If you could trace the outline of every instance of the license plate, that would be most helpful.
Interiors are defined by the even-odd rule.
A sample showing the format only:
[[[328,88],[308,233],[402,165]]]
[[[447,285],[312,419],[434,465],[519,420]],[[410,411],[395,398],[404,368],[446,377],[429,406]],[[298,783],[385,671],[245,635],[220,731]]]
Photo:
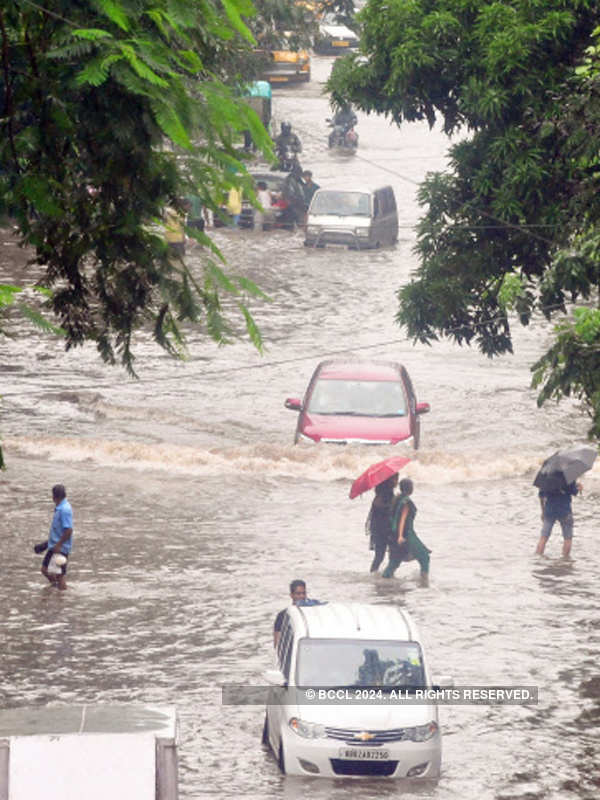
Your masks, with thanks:
[[[338,41],[334,41],[332,42],[333,46],[339,46],[337,47],[345,46],[349,46],[349,42],[347,41],[340,40]]]
[[[376,761],[389,760],[390,757],[389,750],[385,749],[365,748],[340,748],[339,753],[339,758],[349,760],[363,760]]]
[[[290,79],[286,76],[273,76],[269,78],[269,81],[274,82],[284,82]]]

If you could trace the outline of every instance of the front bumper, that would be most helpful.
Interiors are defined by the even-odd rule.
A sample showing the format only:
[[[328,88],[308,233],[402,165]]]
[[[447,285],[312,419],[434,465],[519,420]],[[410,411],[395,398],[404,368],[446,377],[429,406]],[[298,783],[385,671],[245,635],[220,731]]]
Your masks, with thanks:
[[[303,82],[309,82],[311,75],[310,70],[302,70],[290,69],[288,70],[275,70],[268,72],[263,75],[264,79],[271,83],[282,84],[282,85]]]
[[[329,738],[313,739],[304,739],[286,728],[282,736],[286,774],[332,778],[353,776],[358,777],[384,777],[398,779],[435,779],[439,777],[441,765],[441,737],[439,733],[426,742],[400,742],[390,743],[383,746],[370,746],[349,744]],[[358,753],[387,751],[388,758],[347,758],[348,752],[353,750]],[[411,775],[411,769],[419,774]]]
[[[359,44],[359,40],[349,39],[345,40],[328,38],[323,37],[319,41],[315,43],[314,49],[316,53],[323,55],[343,55],[348,52],[357,48]]]
[[[368,236],[358,236],[354,231],[348,230],[324,229],[319,234],[306,234],[305,239],[305,246],[317,247],[329,244],[342,245],[359,249],[365,249],[374,247]]]

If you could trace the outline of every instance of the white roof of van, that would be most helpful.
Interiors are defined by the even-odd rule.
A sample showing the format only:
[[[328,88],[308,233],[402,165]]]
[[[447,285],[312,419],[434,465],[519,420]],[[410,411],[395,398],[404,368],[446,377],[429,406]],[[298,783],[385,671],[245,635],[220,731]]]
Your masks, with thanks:
[[[300,630],[304,627],[305,635],[314,638],[323,638],[396,639],[404,641],[418,640],[418,629],[406,611],[395,606],[358,603],[342,603],[336,602],[312,606],[295,606],[288,610],[296,617]]]

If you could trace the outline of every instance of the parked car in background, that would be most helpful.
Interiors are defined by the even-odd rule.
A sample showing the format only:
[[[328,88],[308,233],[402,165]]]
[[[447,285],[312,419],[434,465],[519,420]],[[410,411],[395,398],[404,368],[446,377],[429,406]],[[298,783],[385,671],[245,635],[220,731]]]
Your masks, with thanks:
[[[311,201],[306,220],[305,246],[323,247],[327,244],[345,245],[354,249],[376,248],[394,244],[397,240],[399,226],[397,208],[394,193],[391,185],[372,189],[362,188],[347,190],[320,189],[316,192]]]
[[[385,361],[323,361],[315,369],[303,399],[289,398],[285,400],[285,408],[299,412],[294,441],[341,443],[395,444],[411,439],[416,450],[420,443],[420,416],[430,410],[429,403],[417,403],[412,383],[405,367],[398,363]]]
[[[277,669],[265,671],[264,680],[271,685],[263,730],[263,743],[271,748],[283,774],[329,777],[372,776],[402,779],[436,779],[440,775],[442,742],[437,705],[434,700],[417,703],[399,703],[392,698],[399,695],[408,699],[436,686],[453,686],[451,676],[440,676],[435,683],[429,672],[422,642],[415,624],[406,611],[396,606],[333,602],[309,607],[290,606],[285,613],[276,652]],[[321,687],[329,687],[329,693],[321,704],[301,702],[313,692],[326,691]]]
[[[267,81],[272,84],[289,84],[310,81],[311,74],[310,57],[309,53],[305,50],[296,51],[288,50],[273,50],[268,52],[269,60],[261,75],[262,79]]]
[[[351,49],[358,47],[359,39],[355,32],[345,25],[338,22],[336,13],[325,13],[319,24],[319,30],[314,41],[314,52],[321,54],[333,54],[338,55]]]

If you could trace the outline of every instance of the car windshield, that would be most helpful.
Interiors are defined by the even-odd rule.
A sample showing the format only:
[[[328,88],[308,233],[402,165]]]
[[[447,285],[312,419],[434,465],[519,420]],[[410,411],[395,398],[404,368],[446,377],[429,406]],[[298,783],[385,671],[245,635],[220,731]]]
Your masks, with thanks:
[[[422,656],[419,644],[415,642],[371,640],[312,639],[304,638],[299,641],[296,671],[296,684],[301,687],[321,686],[328,687],[345,687],[410,688],[423,687],[425,683]]]
[[[337,191],[320,191],[314,197],[311,206],[310,213],[314,214],[348,216],[364,216],[368,217],[370,214],[370,198],[368,193]]]
[[[335,415],[348,414],[353,415],[382,417],[405,416],[406,412],[405,397],[402,384],[398,381],[353,380],[319,379],[315,384],[309,400],[308,411],[314,413]]]

